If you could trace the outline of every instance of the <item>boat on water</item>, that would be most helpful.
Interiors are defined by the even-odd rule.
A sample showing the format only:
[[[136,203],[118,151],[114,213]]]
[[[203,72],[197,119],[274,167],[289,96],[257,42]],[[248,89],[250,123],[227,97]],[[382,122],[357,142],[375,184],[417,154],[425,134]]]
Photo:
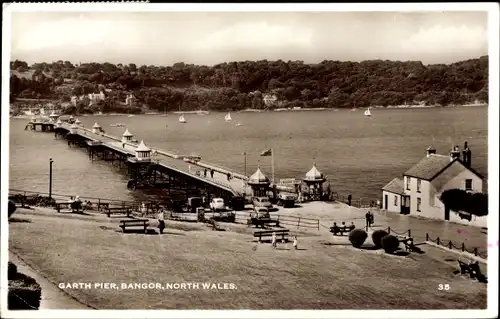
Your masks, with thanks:
[[[195,112],[197,113],[195,114],[200,115],[209,115],[210,113],[209,111],[199,110]]]
[[[244,125],[243,124],[239,122],[234,125],[237,127]]]
[[[179,117],[179,122],[182,123],[187,123],[187,122],[183,114]]]
[[[125,127],[125,124],[121,123],[118,123],[114,124],[110,124],[111,127]]]
[[[373,116],[372,115],[370,111],[370,107],[369,107],[365,110],[364,114],[365,116],[369,117]]]
[[[228,122],[232,121],[232,119],[230,113],[228,112],[225,116],[224,118],[226,122]]]

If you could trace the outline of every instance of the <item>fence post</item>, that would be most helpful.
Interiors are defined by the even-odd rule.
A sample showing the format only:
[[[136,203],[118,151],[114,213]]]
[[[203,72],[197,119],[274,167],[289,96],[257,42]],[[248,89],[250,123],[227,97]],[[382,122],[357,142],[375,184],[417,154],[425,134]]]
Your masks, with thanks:
[[[299,228],[300,224],[300,216],[298,219],[297,228]]]
[[[427,232],[426,235],[426,241],[429,241],[429,236]]]
[[[478,247],[474,248],[474,255],[477,256],[478,255],[478,251],[477,248]]]
[[[388,234],[390,234],[391,229],[392,228],[388,227]]]
[[[408,232],[408,237],[411,237],[411,229],[409,229]]]
[[[465,245],[466,244],[462,243],[462,252],[466,251],[465,250]]]
[[[440,244],[440,239],[438,236],[436,241],[439,246]]]

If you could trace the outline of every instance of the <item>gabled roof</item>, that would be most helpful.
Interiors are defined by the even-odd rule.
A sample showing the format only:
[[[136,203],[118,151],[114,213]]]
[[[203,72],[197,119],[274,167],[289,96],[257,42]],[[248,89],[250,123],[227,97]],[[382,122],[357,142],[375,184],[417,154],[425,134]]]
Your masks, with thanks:
[[[383,187],[382,186],[382,190],[390,192],[396,194],[403,195],[404,193],[404,184],[403,179],[399,178],[395,178],[388,183],[388,184]]]
[[[144,144],[146,143],[144,143],[142,139],[139,145],[136,149],[136,151],[141,152],[147,152],[152,150]]]
[[[402,175],[407,176],[418,178],[424,180],[431,180],[438,175],[450,165],[458,159],[451,160],[449,156],[442,155],[436,154],[431,154],[425,157],[412,167]]]
[[[423,180],[432,181],[439,176],[445,172],[451,166],[456,162],[460,163],[461,171],[469,170],[483,180],[483,176],[473,169],[468,167],[458,158],[451,160],[449,156],[442,155],[436,154],[430,154],[429,156],[424,158],[418,163],[404,173],[403,175],[406,176],[418,178]],[[450,171],[445,175],[450,177],[448,179],[453,177],[454,171]]]
[[[251,184],[268,184],[270,183],[268,178],[264,175],[260,169],[260,165],[256,171],[253,175],[252,174],[248,180],[248,183]]]

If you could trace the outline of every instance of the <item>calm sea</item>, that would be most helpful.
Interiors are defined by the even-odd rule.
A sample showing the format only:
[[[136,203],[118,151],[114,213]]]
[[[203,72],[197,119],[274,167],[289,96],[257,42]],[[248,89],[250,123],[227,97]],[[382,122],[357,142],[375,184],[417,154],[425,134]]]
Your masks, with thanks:
[[[464,141],[468,141],[472,154],[472,165],[480,173],[487,177],[487,107],[459,107],[457,108],[389,109],[373,110],[371,118],[365,118],[362,111],[357,110],[244,113],[232,113],[232,123],[224,123],[224,114],[216,113],[202,115],[186,114],[187,124],[179,124],[177,115],[98,116],[79,117],[85,127],[91,127],[96,121],[110,134],[120,136],[126,128],[109,126],[116,123],[123,123],[140,140],[144,140],[147,145],[184,154],[198,154],[206,161],[244,173],[246,152],[246,172],[251,175],[259,166],[271,178],[271,157],[258,156],[263,151],[272,147],[274,154],[276,178],[302,178],[315,162],[318,169],[325,174],[334,190],[343,195],[352,194],[354,198],[375,199],[381,196],[380,189],[394,177],[399,176],[426,155],[426,147],[433,145],[439,154],[447,154],[453,145],[458,144],[462,149]],[[48,192],[49,157],[53,159],[53,193],[117,199],[136,199],[145,196],[139,191],[129,191],[126,187],[127,178],[124,170],[109,163],[89,160],[84,150],[70,147],[62,140],[55,140],[53,133],[42,133],[23,130],[28,119],[11,119],[10,130],[10,188],[44,192]]]

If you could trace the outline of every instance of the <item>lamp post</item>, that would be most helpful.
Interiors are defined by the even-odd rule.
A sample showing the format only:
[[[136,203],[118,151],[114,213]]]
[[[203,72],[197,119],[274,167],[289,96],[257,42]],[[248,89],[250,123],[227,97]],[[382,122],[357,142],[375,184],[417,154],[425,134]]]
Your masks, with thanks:
[[[52,194],[52,167],[53,161],[51,157],[49,160],[49,200],[53,199],[52,198],[51,196]]]
[[[244,183],[244,193],[246,196],[247,188],[247,156],[246,152],[243,153],[244,157],[244,174],[245,178]]]

